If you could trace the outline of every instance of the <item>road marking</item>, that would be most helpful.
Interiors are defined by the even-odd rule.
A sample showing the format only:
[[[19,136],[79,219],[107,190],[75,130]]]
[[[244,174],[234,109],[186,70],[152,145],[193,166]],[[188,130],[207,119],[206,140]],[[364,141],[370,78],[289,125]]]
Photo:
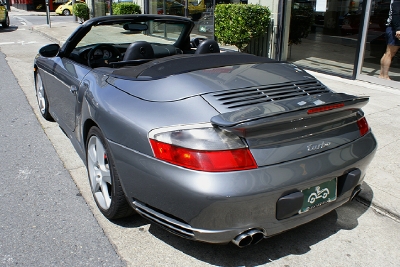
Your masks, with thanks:
[[[16,43],[23,45],[37,43],[36,41],[28,41],[30,42],[23,41],[19,41]]]
[[[25,26],[28,25],[32,25],[32,23],[23,18],[18,16],[14,16],[14,18],[18,20],[21,24]]]
[[[30,41],[28,42],[24,41],[20,41],[18,42],[4,42],[0,43],[0,45],[6,45],[15,44],[19,44],[24,45],[37,43],[37,41]]]

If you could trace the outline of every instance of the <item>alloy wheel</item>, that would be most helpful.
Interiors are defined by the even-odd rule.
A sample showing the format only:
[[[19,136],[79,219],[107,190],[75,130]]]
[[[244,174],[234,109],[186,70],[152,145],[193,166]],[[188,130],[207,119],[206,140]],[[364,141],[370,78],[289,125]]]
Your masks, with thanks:
[[[89,175],[90,185],[94,196],[97,202],[102,209],[106,210],[110,208],[111,204],[111,198],[112,182],[107,155],[105,148],[100,139],[95,135],[90,137],[88,144],[88,152],[87,160]]]
[[[42,80],[40,75],[37,75],[36,78],[36,94],[39,108],[42,115],[44,115],[46,112],[46,99],[43,84]]]

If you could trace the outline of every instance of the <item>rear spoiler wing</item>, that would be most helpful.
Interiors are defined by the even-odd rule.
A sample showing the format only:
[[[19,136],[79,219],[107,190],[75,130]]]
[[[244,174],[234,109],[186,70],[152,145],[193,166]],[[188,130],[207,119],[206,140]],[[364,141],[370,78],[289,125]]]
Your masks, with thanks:
[[[370,97],[359,97],[342,93],[327,93],[318,95],[311,95],[293,99],[269,102],[264,104],[249,107],[215,116],[211,118],[211,122],[214,126],[219,127],[231,132],[234,132],[240,136],[245,137],[247,133],[256,131],[266,127],[281,125],[286,124],[285,129],[301,124],[302,120],[319,117],[314,123],[321,121],[331,120],[337,117],[349,117],[357,113],[360,119],[364,114],[359,110],[368,103]],[[292,122],[292,126],[286,125]],[[329,114],[331,116],[324,116]],[[337,113],[336,115],[331,113]]]

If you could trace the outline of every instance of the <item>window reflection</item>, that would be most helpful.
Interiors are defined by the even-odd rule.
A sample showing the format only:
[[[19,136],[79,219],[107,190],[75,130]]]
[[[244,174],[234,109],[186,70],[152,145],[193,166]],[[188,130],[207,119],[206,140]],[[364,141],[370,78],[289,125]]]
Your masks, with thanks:
[[[371,12],[368,26],[367,37],[364,53],[363,67],[361,73],[369,76],[378,77],[380,72],[380,61],[382,57],[386,50],[386,41],[385,37],[386,23],[388,17],[390,6],[390,0],[383,0],[381,1],[372,1],[371,8]],[[392,80],[396,81],[400,81],[400,49],[393,59],[389,71],[389,76]]]
[[[321,11],[316,9],[316,1],[293,0],[289,39],[289,47],[287,60],[295,63],[309,69],[315,69],[321,71],[330,72],[345,76],[352,76],[354,67],[359,35],[360,21],[362,10],[362,0],[354,1],[328,0],[326,4],[326,9]],[[298,27],[300,21],[303,26],[306,22],[302,21],[308,17],[312,20],[306,32],[304,28]],[[290,36],[295,36],[292,41]],[[292,31],[298,31],[293,33]]]
[[[214,18],[213,5],[234,3],[239,4],[237,3],[247,4],[247,0],[187,0],[188,4],[187,17],[191,18],[195,22],[195,26],[192,31],[192,37],[202,37],[210,39],[214,39]],[[172,15],[185,16],[185,10],[186,0],[149,0],[149,14],[163,14]]]

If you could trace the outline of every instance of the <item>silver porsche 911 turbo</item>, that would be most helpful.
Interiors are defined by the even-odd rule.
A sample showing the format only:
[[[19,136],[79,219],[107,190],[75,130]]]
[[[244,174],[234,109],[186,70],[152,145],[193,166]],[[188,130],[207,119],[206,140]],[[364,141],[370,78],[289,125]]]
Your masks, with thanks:
[[[222,51],[216,41],[198,38],[191,39],[192,20],[180,17],[157,15],[124,15],[93,18],[80,25],[63,45],[51,44],[41,48],[34,62],[35,87],[40,111],[44,119],[55,120],[70,139],[76,150],[87,166],[90,186],[99,209],[109,219],[121,218],[136,212],[151,221],[184,238],[211,243],[234,243],[241,248],[318,218],[354,198],[361,189],[366,170],[375,153],[377,144],[361,108],[368,102],[368,98],[333,92],[312,76],[295,65],[243,53]]]

